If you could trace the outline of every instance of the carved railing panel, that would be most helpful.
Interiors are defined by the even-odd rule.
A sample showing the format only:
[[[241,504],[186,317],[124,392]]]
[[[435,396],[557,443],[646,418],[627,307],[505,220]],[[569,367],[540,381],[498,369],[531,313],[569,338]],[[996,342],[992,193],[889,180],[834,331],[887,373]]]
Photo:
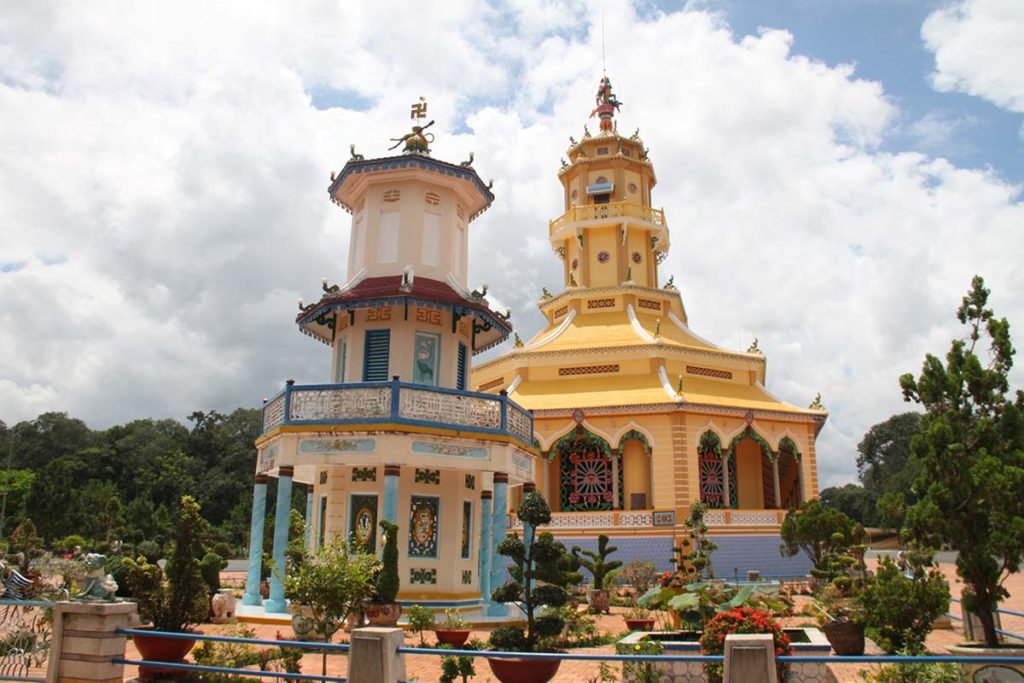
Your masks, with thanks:
[[[281,425],[284,421],[285,417],[284,411],[285,403],[285,397],[282,393],[263,407],[263,432],[266,433]]]
[[[563,215],[550,222],[550,233],[554,233],[570,223],[602,219],[632,218],[657,225],[665,225],[665,218],[664,211],[629,202],[622,201],[605,204],[586,205],[573,207]]]
[[[414,389],[403,387],[400,392],[399,409],[399,417],[403,419],[426,421],[454,425],[467,426],[490,429],[501,429],[501,408],[499,400],[479,397],[444,393],[428,390]]]
[[[531,415],[525,410],[515,405],[510,403],[508,407],[507,420],[507,430],[525,443],[529,444],[533,442],[533,421]]]
[[[391,415],[391,387],[349,387],[330,389],[295,389],[291,392],[289,418],[296,421],[364,418],[385,418]]]
[[[50,650],[52,633],[52,604],[47,602],[12,600],[0,600],[0,679],[7,680],[36,681],[44,680],[46,673],[46,665]]]

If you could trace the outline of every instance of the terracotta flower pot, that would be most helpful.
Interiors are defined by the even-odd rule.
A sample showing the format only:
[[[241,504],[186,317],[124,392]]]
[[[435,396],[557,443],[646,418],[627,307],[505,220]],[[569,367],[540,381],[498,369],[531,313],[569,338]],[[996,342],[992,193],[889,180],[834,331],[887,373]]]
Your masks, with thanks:
[[[434,633],[440,643],[451,645],[457,648],[465,644],[470,636],[471,631],[468,629],[435,629]]]
[[[609,613],[610,609],[611,591],[606,589],[600,590],[594,590],[592,589],[588,591],[588,602],[592,611],[596,613]]]
[[[175,638],[154,634],[133,634],[132,639],[141,656],[145,660],[172,663],[183,663],[184,657],[190,652],[196,641],[194,638]],[[157,674],[165,675],[170,674],[183,674],[181,670],[151,666],[139,666],[139,681],[152,681]],[[144,627],[144,630],[152,630],[152,627]],[[192,633],[201,634],[201,632],[194,631]]]
[[[561,659],[546,659],[488,658],[488,663],[493,673],[501,683],[547,683],[556,675],[561,663]]]
[[[863,655],[865,647],[864,625],[851,622],[833,622],[823,625],[821,628],[836,655],[843,656],[856,656]]]
[[[364,608],[369,626],[396,626],[402,613],[402,606],[398,603],[367,603]]]
[[[631,631],[650,631],[653,627],[655,619],[646,619],[642,618],[638,619],[633,619],[626,617],[624,617],[627,628]]]

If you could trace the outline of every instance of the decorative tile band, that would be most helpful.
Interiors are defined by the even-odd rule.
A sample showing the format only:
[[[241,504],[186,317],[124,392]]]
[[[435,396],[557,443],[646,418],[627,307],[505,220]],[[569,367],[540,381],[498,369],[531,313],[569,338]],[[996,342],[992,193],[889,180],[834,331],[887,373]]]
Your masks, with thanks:
[[[638,298],[637,302],[639,308],[643,308],[658,311],[660,311],[662,308],[661,302],[654,300]]]
[[[376,440],[372,438],[359,438],[355,439],[305,439],[299,442],[299,453],[314,454],[359,453],[373,453],[376,449]]]
[[[554,311],[553,317],[556,319],[561,317],[565,315],[568,311],[568,306],[563,306]]]
[[[704,367],[687,365],[686,370],[687,374],[710,377],[728,380],[732,380],[733,376],[732,372],[708,368]]]
[[[600,299],[587,300],[587,309],[593,309],[610,308],[615,306],[616,300],[613,298],[604,298]]]
[[[416,318],[418,322],[423,322],[434,325],[441,325],[440,310],[434,309],[416,308]]]
[[[412,452],[421,454],[438,455],[484,460],[489,459],[490,453],[488,448],[481,447],[463,446],[455,444],[432,442],[426,442],[414,441],[411,445]]]
[[[471,585],[472,581],[472,570],[462,570],[462,585]]]
[[[436,584],[437,570],[434,568],[429,569],[423,568],[410,568],[410,584]]]
[[[352,471],[352,482],[377,482],[377,471],[375,467],[355,467]]]
[[[559,368],[558,372],[559,376],[569,376],[591,374],[616,373],[620,370],[620,364],[608,364],[604,365],[567,367]]]
[[[418,468],[415,470],[414,483],[421,484],[425,484],[440,485],[440,470],[420,469]]]
[[[482,392],[504,385],[504,380],[503,376],[498,378],[490,381],[478,387],[478,390]]]
[[[476,479],[475,475],[466,473],[465,478],[465,487],[468,489],[474,490],[475,488]]]

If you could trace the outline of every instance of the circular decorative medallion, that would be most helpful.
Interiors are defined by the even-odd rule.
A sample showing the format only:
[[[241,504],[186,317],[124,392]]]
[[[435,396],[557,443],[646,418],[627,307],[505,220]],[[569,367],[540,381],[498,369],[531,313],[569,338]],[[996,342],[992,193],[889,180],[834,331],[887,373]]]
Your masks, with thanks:
[[[752,411],[748,410],[745,415],[745,420],[746,424],[750,425],[753,421],[754,419],[754,415]]]
[[[582,410],[577,408],[573,413],[573,420],[578,424],[582,423],[584,419],[584,414]]]
[[[598,255],[598,261],[601,263],[607,263],[610,257],[609,253],[606,251],[601,251]]]
[[[574,258],[571,265],[572,269],[572,270],[576,270],[578,266],[578,259]]]
[[[354,529],[356,540],[359,544],[367,544],[373,531],[373,513],[368,507],[363,507],[357,510]]]
[[[635,194],[637,191],[637,185],[634,183],[629,183],[628,188],[629,192]]]
[[[633,262],[637,264],[640,264],[642,260],[642,257],[640,253],[636,251],[632,253],[631,257]]]

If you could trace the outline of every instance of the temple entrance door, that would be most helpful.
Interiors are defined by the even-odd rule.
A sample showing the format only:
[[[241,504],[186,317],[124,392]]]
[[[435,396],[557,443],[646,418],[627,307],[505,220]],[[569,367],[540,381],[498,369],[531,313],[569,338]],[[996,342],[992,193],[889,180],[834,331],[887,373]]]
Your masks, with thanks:
[[[785,509],[798,507],[802,500],[801,490],[802,486],[800,471],[800,462],[789,450],[780,449],[778,459],[781,499],[781,507]]]
[[[738,442],[734,448],[737,486],[737,507],[741,509],[764,509],[766,501],[765,494],[765,482],[771,488],[772,483],[770,478],[765,479],[763,461],[768,459],[763,455],[761,446],[751,438],[747,437]]]
[[[622,446],[622,464],[624,485],[623,508],[628,509],[649,509],[653,507],[651,499],[651,463],[643,443],[636,439],[630,439]]]

